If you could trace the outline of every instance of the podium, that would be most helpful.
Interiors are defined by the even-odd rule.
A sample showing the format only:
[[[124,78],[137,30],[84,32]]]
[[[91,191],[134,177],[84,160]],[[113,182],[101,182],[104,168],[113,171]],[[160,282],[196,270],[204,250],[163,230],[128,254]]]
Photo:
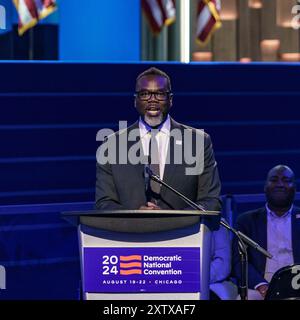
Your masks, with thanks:
[[[78,229],[83,299],[90,300],[203,300],[209,299],[209,287],[212,231],[219,229],[220,213],[215,211],[175,210],[114,210],[98,211],[94,210],[86,212],[69,212],[63,213],[63,217],[72,223],[78,225]]]

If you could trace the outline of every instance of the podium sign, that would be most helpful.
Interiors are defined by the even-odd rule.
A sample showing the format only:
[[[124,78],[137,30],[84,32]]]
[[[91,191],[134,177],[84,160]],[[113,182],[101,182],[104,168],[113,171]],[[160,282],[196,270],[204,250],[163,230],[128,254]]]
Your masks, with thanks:
[[[173,293],[200,292],[200,247],[176,247],[168,248],[164,247],[108,248],[93,248],[89,247],[84,249],[84,291],[96,293],[141,293],[145,292],[154,293]]]
[[[219,229],[220,213],[215,211],[174,210],[103,210],[101,211],[77,212],[64,213],[64,218],[78,225],[83,298],[87,300],[201,300],[209,299],[209,291],[212,231]]]

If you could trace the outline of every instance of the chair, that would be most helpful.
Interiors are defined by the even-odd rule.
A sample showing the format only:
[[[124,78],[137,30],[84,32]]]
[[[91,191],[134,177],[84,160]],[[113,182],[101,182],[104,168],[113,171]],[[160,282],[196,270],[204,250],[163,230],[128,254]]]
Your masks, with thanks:
[[[270,282],[269,288],[266,295],[265,300],[300,300],[300,264],[293,264],[295,265],[290,265],[282,268],[275,272]]]

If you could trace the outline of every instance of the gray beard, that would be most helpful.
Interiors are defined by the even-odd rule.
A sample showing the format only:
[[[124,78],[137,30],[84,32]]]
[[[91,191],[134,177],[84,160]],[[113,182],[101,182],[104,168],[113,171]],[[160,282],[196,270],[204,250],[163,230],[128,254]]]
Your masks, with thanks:
[[[162,114],[158,117],[149,117],[146,115],[144,116],[144,120],[149,126],[153,127],[157,126],[162,123],[164,119],[163,114]]]

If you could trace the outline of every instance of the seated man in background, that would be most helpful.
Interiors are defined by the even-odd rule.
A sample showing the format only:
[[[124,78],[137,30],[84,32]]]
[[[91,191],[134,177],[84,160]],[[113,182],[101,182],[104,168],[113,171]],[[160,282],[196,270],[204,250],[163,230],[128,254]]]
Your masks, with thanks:
[[[266,295],[268,289],[268,285],[272,277],[277,270],[285,266],[300,262],[300,209],[293,205],[296,189],[295,177],[293,172],[287,165],[277,165],[269,171],[265,185],[264,190],[267,202],[265,206],[256,210],[250,211],[238,216],[237,221],[236,229],[244,233],[268,251],[274,257],[271,259],[266,259],[266,257],[251,247],[248,247],[248,285],[250,290],[248,292],[249,300],[262,300]],[[235,239],[233,247],[233,269],[234,275],[240,282],[241,274],[238,249],[237,243]]]

